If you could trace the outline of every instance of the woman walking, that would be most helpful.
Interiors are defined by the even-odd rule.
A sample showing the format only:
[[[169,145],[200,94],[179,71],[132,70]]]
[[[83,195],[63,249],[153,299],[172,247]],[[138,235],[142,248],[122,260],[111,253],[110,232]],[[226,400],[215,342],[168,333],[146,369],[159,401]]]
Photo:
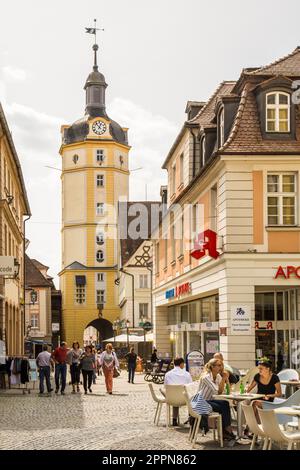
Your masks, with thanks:
[[[107,343],[105,351],[101,354],[100,358],[100,362],[105,378],[106,388],[108,393],[112,395],[113,381],[114,369],[119,367],[119,363],[116,355],[114,351],[113,353],[113,348],[111,343]]]
[[[87,388],[91,394],[92,393],[92,389],[91,388],[93,380],[93,377],[94,371],[96,367],[95,357],[93,353],[92,352],[92,346],[86,346],[85,348],[85,352],[81,357],[80,361],[82,372],[83,378],[83,382],[85,394],[87,394]]]
[[[80,385],[80,366],[79,368],[80,360],[80,356],[82,355],[82,351],[78,342],[74,342],[72,346],[72,349],[68,352],[67,356],[68,362],[70,365],[70,371],[72,387],[73,388],[72,393],[76,393],[75,387],[77,388],[77,392],[80,392],[79,383]]]

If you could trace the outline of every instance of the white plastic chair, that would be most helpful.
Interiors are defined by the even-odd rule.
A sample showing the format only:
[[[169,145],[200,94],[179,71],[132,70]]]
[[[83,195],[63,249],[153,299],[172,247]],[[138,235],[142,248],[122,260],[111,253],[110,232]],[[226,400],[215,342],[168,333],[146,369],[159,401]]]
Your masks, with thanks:
[[[272,402],[264,401],[263,404],[263,409],[265,410],[269,410],[282,407],[290,407],[295,405],[299,406],[300,404],[300,389],[288,398],[286,399],[280,399],[280,402]],[[291,422],[291,417],[287,415],[279,414],[277,416],[277,420],[279,424],[285,425],[291,427],[298,427],[298,419],[295,417]]]
[[[160,397],[156,395],[154,388],[152,383],[148,383],[149,387],[153,399],[157,404],[157,405],[154,418],[154,424],[158,426],[160,418],[162,407],[162,405],[166,403],[166,398],[161,395]]]
[[[291,450],[293,446],[300,442],[300,431],[294,432],[289,432],[283,431],[280,427],[275,414],[274,410],[268,410],[258,409],[258,411],[261,422],[262,427],[264,432],[270,440],[269,447],[268,445],[268,450],[270,450],[272,446],[272,442],[283,443],[287,443],[288,445],[287,449]]]
[[[299,380],[299,375],[297,371],[293,369],[286,369],[282,370],[277,374],[280,380]],[[287,385],[285,385],[281,384],[281,388],[283,396],[285,396],[286,395],[286,391]]]
[[[253,450],[255,446],[258,436],[264,439],[264,443],[263,449],[265,450],[268,444],[269,440],[269,439],[266,435],[261,425],[257,423],[256,417],[254,411],[253,406],[244,404],[242,404],[242,409],[245,417],[246,423],[253,434],[253,437],[251,445],[250,450]]]
[[[184,396],[183,397],[184,388],[184,384],[173,385],[169,384],[171,385],[166,385],[164,386],[165,394],[165,401],[167,405],[167,427],[170,426],[171,418],[171,407],[175,407],[179,408],[183,406],[186,406],[186,402]],[[179,413],[178,415],[178,424],[179,422]]]
[[[190,398],[186,385],[184,390],[183,395],[185,399],[189,414],[191,416],[194,418],[193,426],[190,426],[189,437],[189,441],[192,442],[192,446],[194,449],[196,442],[202,416],[194,411],[191,405],[191,396]],[[220,445],[223,449],[223,437],[222,420],[222,415],[216,412],[213,412],[208,415],[209,419],[214,419],[217,430],[218,440]],[[213,429],[213,439],[216,440],[215,431],[215,426]]]

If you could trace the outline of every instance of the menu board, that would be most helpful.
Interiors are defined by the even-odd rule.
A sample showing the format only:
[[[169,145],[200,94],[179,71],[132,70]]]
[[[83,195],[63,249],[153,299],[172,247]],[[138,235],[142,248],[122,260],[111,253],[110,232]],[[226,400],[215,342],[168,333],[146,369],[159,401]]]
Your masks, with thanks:
[[[197,351],[191,351],[191,352],[187,354],[186,361],[186,369],[191,375],[193,380],[199,380],[199,379],[204,367],[204,356],[201,352],[196,350]]]

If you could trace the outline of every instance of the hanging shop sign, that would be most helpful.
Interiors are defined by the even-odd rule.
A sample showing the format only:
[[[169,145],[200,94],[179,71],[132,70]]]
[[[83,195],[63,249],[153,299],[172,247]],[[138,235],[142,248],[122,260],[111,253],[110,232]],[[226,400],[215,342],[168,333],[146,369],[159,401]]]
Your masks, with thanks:
[[[231,307],[231,335],[247,335],[251,334],[251,309],[249,306],[241,305],[236,305]]]
[[[273,322],[271,321],[255,321],[255,329],[258,330],[273,330]]]
[[[190,374],[192,377],[193,381],[199,380],[205,365],[204,356],[200,351],[195,350],[187,354],[186,359],[186,369]]]
[[[15,261],[14,257],[10,256],[0,256],[0,276],[11,276],[15,274]]]
[[[289,266],[283,267],[285,266],[279,266],[277,269],[275,276],[275,279],[279,278],[284,279],[296,278],[300,279],[300,266],[297,267],[293,266]]]
[[[194,245],[194,249],[190,253],[191,256],[196,259],[199,259],[207,255],[217,260],[220,254],[217,250],[217,235],[213,230],[208,229],[198,235]]]
[[[165,292],[165,297],[166,299],[177,298],[190,293],[192,289],[191,288],[191,283],[189,282],[176,286],[175,288],[170,289]]]

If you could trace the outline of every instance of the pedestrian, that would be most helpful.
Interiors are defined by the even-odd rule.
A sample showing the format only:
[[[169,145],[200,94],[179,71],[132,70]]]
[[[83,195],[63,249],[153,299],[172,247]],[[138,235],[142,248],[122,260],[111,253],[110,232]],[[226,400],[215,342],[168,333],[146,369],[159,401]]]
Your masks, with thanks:
[[[107,343],[105,351],[101,354],[100,358],[100,362],[105,378],[107,393],[112,394],[113,384],[114,368],[118,369],[119,367],[119,362],[115,353],[114,351],[113,353],[113,348],[111,343]]]
[[[56,386],[55,393],[58,393],[60,384],[60,377],[61,379],[61,394],[64,395],[65,393],[66,380],[67,368],[67,355],[68,351],[66,342],[61,342],[59,347],[54,350],[53,355],[52,355],[55,362],[55,380]]]
[[[82,354],[82,349],[80,349],[80,345],[79,342],[74,342],[72,346],[72,349],[69,350],[67,356],[68,362],[70,365],[70,370],[72,389],[72,393],[76,393],[75,386],[78,392],[80,392],[79,383],[80,385],[80,358]]]
[[[154,349],[152,354],[151,357],[151,363],[156,363],[158,358],[157,355],[157,349]]]
[[[93,371],[93,379],[92,379],[94,386],[96,383],[96,379],[97,375],[96,377],[97,363],[96,364],[97,360],[97,351],[95,345],[92,349],[92,354],[94,355],[95,359],[95,363],[96,365]]]
[[[135,348],[131,347],[130,352],[125,355],[126,360],[127,358],[128,377],[128,383],[134,383],[134,378],[137,361],[137,355],[134,351],[134,349]]]
[[[39,376],[40,382],[39,386],[40,394],[41,396],[44,392],[44,379],[46,380],[46,384],[48,393],[50,396],[52,391],[50,379],[50,367],[54,368],[54,362],[48,349],[47,345],[43,345],[43,352],[39,353],[36,359],[36,362],[39,369]]]
[[[187,384],[192,383],[192,378],[189,372],[185,371],[185,363],[183,358],[179,357],[174,359],[174,368],[170,371],[165,374],[164,381],[164,385],[172,385]],[[173,407],[173,426],[178,426],[179,407]]]
[[[91,386],[92,386],[94,372],[96,368],[96,363],[95,356],[93,353],[93,346],[89,345],[85,347],[85,351],[83,355],[81,356],[80,361],[81,368],[83,377],[83,383],[85,394],[87,394],[87,388],[91,394],[92,392]]]
[[[99,349],[98,350],[96,356],[96,360],[97,372],[98,376],[101,375],[102,375],[102,371],[100,361],[100,357],[103,351],[101,348]]]

